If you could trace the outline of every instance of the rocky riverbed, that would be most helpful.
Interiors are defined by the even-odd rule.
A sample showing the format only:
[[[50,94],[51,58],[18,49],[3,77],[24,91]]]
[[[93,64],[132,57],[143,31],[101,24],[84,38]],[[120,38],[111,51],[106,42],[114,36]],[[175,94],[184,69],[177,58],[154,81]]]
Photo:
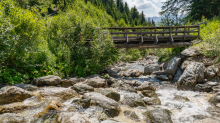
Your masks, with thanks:
[[[219,81],[220,71],[220,65],[212,63],[215,58],[207,58],[203,56],[193,48],[189,48],[181,53],[181,55],[173,58],[167,63],[158,62],[158,57],[149,55],[141,60],[130,63],[120,63],[116,64],[102,73],[110,76],[93,75],[85,78],[75,78],[61,79],[60,77],[51,75],[34,79],[32,84],[17,84],[10,86],[2,86],[0,90],[0,123],[132,123],[136,122],[141,123],[220,123],[220,85]]]

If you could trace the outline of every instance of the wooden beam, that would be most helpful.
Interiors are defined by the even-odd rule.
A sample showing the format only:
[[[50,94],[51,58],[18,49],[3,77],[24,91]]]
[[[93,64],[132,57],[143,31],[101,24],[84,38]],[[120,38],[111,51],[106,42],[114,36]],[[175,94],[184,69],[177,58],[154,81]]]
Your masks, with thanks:
[[[156,27],[155,29],[155,44],[158,44],[158,40],[156,32]]]

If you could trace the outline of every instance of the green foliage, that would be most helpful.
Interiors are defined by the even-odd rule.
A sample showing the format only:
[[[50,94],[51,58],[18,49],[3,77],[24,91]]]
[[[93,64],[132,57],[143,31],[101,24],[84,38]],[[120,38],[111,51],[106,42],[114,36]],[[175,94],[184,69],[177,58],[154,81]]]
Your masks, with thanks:
[[[137,59],[141,58],[141,54],[140,50],[136,49],[120,49],[119,53],[120,51],[120,59],[119,57],[120,60],[125,62],[134,61],[139,60]]]

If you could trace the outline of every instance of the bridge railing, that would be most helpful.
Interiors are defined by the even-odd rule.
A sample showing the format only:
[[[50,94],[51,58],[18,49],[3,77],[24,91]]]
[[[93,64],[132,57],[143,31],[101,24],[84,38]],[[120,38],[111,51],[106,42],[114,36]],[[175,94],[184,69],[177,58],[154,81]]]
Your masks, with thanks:
[[[115,42],[122,43],[126,43],[133,42],[137,41],[141,43],[154,41],[155,43],[164,42],[170,41],[172,43],[175,41],[179,41],[183,42],[186,41],[190,41],[197,38],[200,38],[200,26],[198,25],[194,25],[196,26],[178,26],[160,27],[118,27],[104,28],[102,29],[107,29],[109,30],[111,35],[112,35],[112,40]]]

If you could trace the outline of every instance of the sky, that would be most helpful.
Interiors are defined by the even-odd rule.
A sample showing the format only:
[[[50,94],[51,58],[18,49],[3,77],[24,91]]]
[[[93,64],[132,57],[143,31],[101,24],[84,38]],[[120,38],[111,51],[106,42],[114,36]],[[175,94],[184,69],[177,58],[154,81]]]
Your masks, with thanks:
[[[162,2],[164,2],[167,0],[124,0],[122,1],[127,2],[130,8],[134,6],[136,6],[136,8],[137,8],[139,12],[142,12],[143,11],[146,17],[160,17],[159,13],[161,10]]]

